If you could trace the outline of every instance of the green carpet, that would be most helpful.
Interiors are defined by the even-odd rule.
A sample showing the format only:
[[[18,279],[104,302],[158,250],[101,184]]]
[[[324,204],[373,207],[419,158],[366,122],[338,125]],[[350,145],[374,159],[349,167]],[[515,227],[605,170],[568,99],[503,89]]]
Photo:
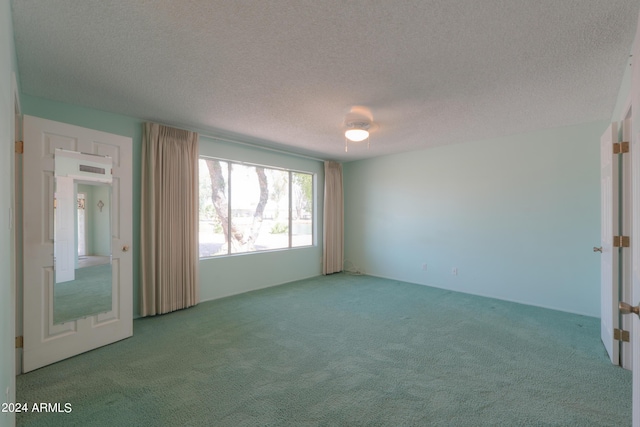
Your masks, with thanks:
[[[18,377],[16,399],[20,402],[55,402],[72,404],[72,413],[22,413],[16,418],[19,426],[416,426],[622,426],[631,424],[631,373],[609,363],[600,340],[598,319],[372,277],[341,274],[310,279],[201,304],[193,308],[158,317],[135,320],[134,337]]]
[[[59,283],[54,284],[54,324],[60,323],[110,311],[112,306],[112,267],[110,263],[75,269],[75,280]]]

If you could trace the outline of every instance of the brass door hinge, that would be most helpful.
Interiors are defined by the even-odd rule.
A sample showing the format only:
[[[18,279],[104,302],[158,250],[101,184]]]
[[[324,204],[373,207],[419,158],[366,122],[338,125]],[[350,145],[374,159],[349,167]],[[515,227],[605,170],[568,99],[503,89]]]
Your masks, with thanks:
[[[24,145],[23,141],[19,141],[15,142],[15,153],[22,154],[23,154],[24,150]]]
[[[626,342],[630,342],[630,336],[629,331],[619,329],[615,328],[614,331],[614,339],[620,341]]]
[[[618,143],[614,143],[613,146],[613,154],[617,154],[628,153],[629,151],[629,142],[622,142]]]
[[[613,236],[613,247],[630,247],[630,240],[629,236]]]
[[[23,336],[19,336],[15,338],[15,348],[23,348]]]

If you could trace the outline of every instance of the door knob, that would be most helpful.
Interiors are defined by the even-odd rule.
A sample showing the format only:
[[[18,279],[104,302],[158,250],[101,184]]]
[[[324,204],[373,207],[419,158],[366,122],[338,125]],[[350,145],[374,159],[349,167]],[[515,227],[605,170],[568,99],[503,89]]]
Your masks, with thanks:
[[[129,246],[128,245],[124,245],[122,248],[123,253],[124,252],[127,252],[129,250]]]
[[[621,301],[620,303],[619,301],[619,309],[622,314],[627,314],[634,313],[639,316],[640,316],[640,306],[632,306],[629,304]]]
[[[602,247],[593,247],[593,252],[601,252],[602,254]]]

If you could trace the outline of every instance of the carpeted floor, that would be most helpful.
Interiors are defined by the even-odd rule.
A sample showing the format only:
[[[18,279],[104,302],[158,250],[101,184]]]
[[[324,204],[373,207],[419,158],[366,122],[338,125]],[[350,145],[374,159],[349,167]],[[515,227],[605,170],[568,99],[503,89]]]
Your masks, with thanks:
[[[71,403],[72,413],[29,413],[17,415],[18,425],[111,426],[618,426],[631,425],[631,373],[610,364],[599,340],[599,319],[591,318],[372,277],[339,274],[310,279],[201,304],[189,310],[134,321],[134,337],[17,377],[17,401],[30,403],[46,402]]]
[[[54,284],[54,300],[53,304],[54,310],[54,324],[61,323],[100,313],[111,311],[112,305],[112,265],[108,263],[75,269],[75,280]]]

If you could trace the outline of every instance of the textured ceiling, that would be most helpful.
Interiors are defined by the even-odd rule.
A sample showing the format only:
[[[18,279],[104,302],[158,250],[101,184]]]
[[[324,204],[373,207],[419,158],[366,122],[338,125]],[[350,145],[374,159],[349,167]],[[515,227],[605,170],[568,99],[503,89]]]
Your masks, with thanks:
[[[439,145],[513,134],[610,118],[635,34],[640,0],[249,0],[12,0],[12,5],[21,89],[27,94],[169,124],[220,136],[322,158],[346,161]],[[345,154],[342,121],[353,105],[367,105],[379,127],[371,136],[371,148],[353,143]]]

